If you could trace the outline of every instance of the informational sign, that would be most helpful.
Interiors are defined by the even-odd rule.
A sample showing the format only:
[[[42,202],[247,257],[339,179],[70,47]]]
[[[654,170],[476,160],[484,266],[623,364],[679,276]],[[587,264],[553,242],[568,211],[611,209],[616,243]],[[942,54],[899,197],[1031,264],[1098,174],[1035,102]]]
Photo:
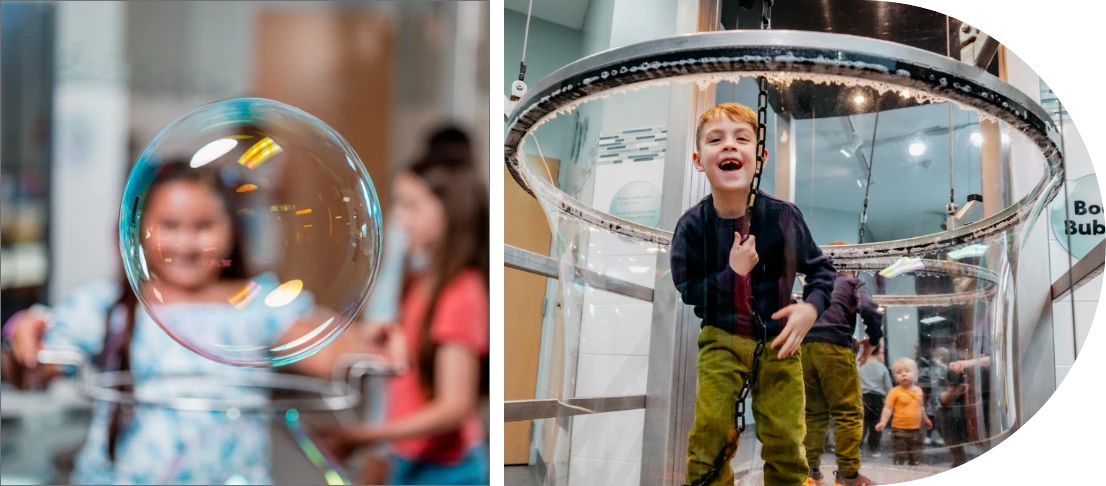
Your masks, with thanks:
[[[1103,212],[1102,197],[1096,175],[1092,174],[1067,183],[1066,201],[1064,191],[1059,194],[1052,204],[1051,217],[1052,228],[1057,240],[1074,258],[1082,258],[1106,237],[1106,216]]]
[[[614,216],[651,227],[655,227],[660,223],[661,193],[654,185],[643,181],[634,181],[625,185],[616,192],[610,204],[609,213]]]

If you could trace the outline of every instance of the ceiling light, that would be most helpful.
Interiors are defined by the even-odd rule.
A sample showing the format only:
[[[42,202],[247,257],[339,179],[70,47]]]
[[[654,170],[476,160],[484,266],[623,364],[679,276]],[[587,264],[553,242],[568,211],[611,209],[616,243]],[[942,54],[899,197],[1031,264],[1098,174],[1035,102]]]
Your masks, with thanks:
[[[938,316],[928,317],[919,321],[923,324],[929,325],[946,320],[944,317]]]
[[[866,98],[862,95],[857,94],[853,99],[854,103],[859,104],[857,105],[863,104],[866,100]]]
[[[858,188],[859,187],[863,188],[863,185],[860,179],[857,179]]]
[[[909,147],[909,152],[911,156],[919,156],[925,153],[926,147],[925,143],[919,142],[912,142]]]

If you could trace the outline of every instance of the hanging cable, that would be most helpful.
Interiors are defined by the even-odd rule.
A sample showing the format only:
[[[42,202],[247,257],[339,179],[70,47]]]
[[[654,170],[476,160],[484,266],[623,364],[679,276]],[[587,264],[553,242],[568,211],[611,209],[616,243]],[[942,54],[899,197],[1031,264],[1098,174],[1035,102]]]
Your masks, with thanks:
[[[948,210],[954,211],[950,215],[955,214],[955,209],[953,209],[955,204],[953,174],[953,134],[952,111],[952,103],[948,101],[948,117],[949,139],[949,162],[950,202]],[[946,55],[951,58],[951,22],[950,17],[946,15]],[[947,228],[950,230],[954,228]]]
[[[526,66],[525,61],[528,42],[528,35],[530,23],[532,15],[533,0],[530,0],[528,9],[526,26],[524,33],[524,41],[520,65],[519,81],[524,81]]]
[[[525,82],[525,77],[527,66],[525,61],[528,42],[528,36],[530,23],[532,15],[533,0],[530,0],[527,16],[522,53],[520,64],[518,79],[512,83],[511,92],[506,105],[506,110],[505,117],[513,108],[514,104],[518,102],[525,94],[528,88]]]
[[[876,140],[878,127],[878,122],[880,111],[877,109],[874,122],[872,143],[868,160],[867,177],[865,188],[865,194],[862,212],[860,220],[860,225],[858,243],[863,243],[865,230],[870,191],[872,171],[874,164],[874,149],[876,144]],[[878,97],[876,107],[879,106]]]
[[[950,207],[955,207],[954,188],[954,134],[952,116],[952,106],[951,102],[946,105],[948,105],[948,122],[949,138],[948,142],[949,150],[949,171]]]
[[[948,142],[949,160],[949,180],[950,198],[949,203],[946,207],[946,230],[954,230],[958,222],[956,217],[957,207],[955,202],[954,181],[954,130],[952,116],[952,103],[947,101],[948,113],[948,122],[949,138]],[[947,57],[951,57],[951,32],[950,17],[946,15],[946,49]]]

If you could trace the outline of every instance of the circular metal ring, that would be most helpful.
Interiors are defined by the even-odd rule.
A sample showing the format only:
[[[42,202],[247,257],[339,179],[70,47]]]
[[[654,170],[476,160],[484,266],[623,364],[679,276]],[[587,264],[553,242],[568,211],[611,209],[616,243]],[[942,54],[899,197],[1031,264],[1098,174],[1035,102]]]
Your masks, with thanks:
[[[910,273],[922,273],[937,274],[958,277],[969,277],[991,283],[999,283],[999,276],[994,272],[982,267],[957,262],[931,259],[918,259],[917,263],[922,265],[921,269],[914,270]],[[889,258],[869,258],[861,260],[853,260],[842,262],[834,261],[834,267],[838,270],[882,270],[897,263],[899,259]]]
[[[335,411],[353,409],[360,401],[360,392],[348,383],[328,381],[310,377],[261,372],[243,372],[239,373],[159,375],[137,379],[129,372],[104,372],[87,375],[82,390],[93,400],[129,405],[141,405],[182,410],[219,412],[235,409],[242,413],[279,413],[294,409],[303,412]],[[209,396],[193,393],[197,386],[211,390],[221,389],[248,388],[264,392],[255,395],[237,393],[232,397]],[[289,397],[267,396],[274,392],[290,392],[307,396]],[[177,392],[172,385],[183,385],[185,392]],[[173,392],[164,393],[166,389]]]
[[[351,354],[341,357],[335,367],[335,378],[331,381],[311,377],[260,371],[234,371],[218,373],[163,373],[137,378],[130,372],[94,372],[83,351],[72,347],[38,350],[37,360],[42,363],[76,368],[81,391],[90,399],[104,402],[129,405],[140,405],[196,411],[224,412],[233,409],[241,413],[273,413],[291,410],[310,412],[350,410],[359,403],[361,379],[366,375],[394,376],[403,371],[374,354]],[[226,391],[235,387],[256,389],[258,394],[247,394],[235,389],[229,398]],[[277,392],[306,395],[310,396],[271,396]],[[204,391],[215,392],[205,396]]]
[[[927,259],[919,259],[917,263],[921,264],[922,268],[910,271],[912,275],[923,274],[971,278],[983,283],[972,291],[947,294],[910,295],[872,294],[873,302],[885,307],[898,306],[924,307],[972,304],[989,298],[994,295],[998,288],[999,278],[995,272],[978,266],[950,261]],[[894,265],[899,260],[891,258],[869,258],[834,262],[834,266],[839,270],[878,271]]]
[[[987,284],[981,289],[974,290],[970,292],[949,294],[919,295],[873,295],[873,301],[877,304],[884,307],[942,307],[972,304],[983,301],[992,297],[997,289],[993,284]]]
[[[780,73],[837,77],[923,93],[928,97],[954,102],[1006,123],[1025,136],[1043,153],[1048,166],[1046,176],[1023,199],[981,221],[950,231],[888,242],[823,247],[824,253],[838,259],[918,255],[978,241],[1012,228],[1040,203],[1051,201],[1059,190],[1064,168],[1057,129],[1044,109],[1009,84],[976,67],[923,50],[879,40],[839,34],[772,30],[702,33],[659,39],[610,50],[571,63],[542,80],[519,101],[509,118],[504,150],[505,162],[516,182],[531,195],[554,203],[559,210],[583,221],[638,240],[670,245],[672,233],[618,218],[586,205],[539,177],[524,175],[529,170],[518,158],[524,136],[543,122],[586,101],[597,98],[617,88],[682,77],[689,80],[709,74],[738,73],[749,75]]]

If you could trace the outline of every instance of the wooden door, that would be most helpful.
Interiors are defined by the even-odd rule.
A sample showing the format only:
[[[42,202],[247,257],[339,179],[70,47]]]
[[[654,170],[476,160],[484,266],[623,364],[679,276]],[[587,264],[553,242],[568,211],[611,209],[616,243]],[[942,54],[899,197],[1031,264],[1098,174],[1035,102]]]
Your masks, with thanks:
[[[542,325],[542,314],[547,281],[544,277],[513,269],[504,268],[504,387],[506,400],[535,399]],[[504,168],[504,238],[506,244],[543,255],[548,255],[551,241],[551,231],[540,204],[515,183],[508,171]],[[525,464],[529,462],[532,422],[505,423],[505,465]],[[552,177],[556,179],[559,169],[559,160],[545,159]],[[542,161],[536,160],[536,167],[542,167]]]
[[[394,27],[391,20],[374,14],[349,11],[262,10],[256,18],[253,55],[252,95],[292,105],[314,115],[338,131],[358,154],[372,178],[382,205],[387,207],[388,193],[389,122],[391,117],[392,97]]]
[[[373,14],[342,9],[309,10],[267,9],[263,7],[254,20],[251,95],[283,102],[301,109],[319,118],[340,133],[360,157],[371,177],[383,208],[388,206],[390,121],[392,117],[395,27],[390,19]],[[305,280],[312,279],[316,282],[312,288],[324,288],[335,279],[333,273],[325,271],[336,266],[332,256],[322,254],[289,262],[289,271]],[[367,458],[360,477],[356,478],[357,484],[385,484],[387,463],[381,456]],[[315,185],[305,183],[286,186],[282,198],[290,201],[311,200],[313,195],[307,192]],[[287,180],[303,181],[316,176],[314,172],[292,166],[283,177]]]

